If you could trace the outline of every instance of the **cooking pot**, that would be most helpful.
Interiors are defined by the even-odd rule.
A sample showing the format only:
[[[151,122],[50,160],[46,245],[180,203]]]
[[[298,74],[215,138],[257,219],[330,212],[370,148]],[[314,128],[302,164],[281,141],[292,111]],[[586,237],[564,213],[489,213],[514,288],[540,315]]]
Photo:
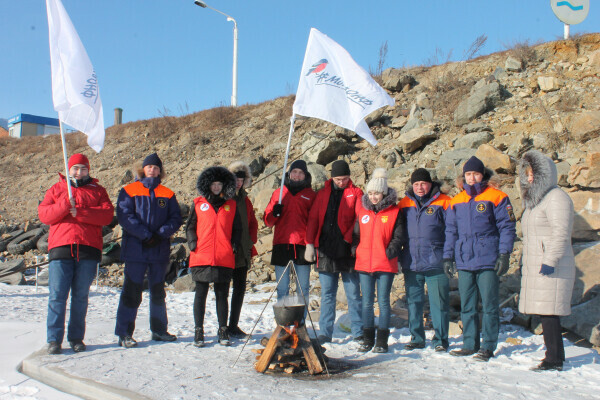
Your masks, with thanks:
[[[275,304],[273,307],[275,319],[278,325],[285,326],[290,326],[295,324],[295,322],[300,323],[304,318],[305,304],[285,305],[279,305]]]

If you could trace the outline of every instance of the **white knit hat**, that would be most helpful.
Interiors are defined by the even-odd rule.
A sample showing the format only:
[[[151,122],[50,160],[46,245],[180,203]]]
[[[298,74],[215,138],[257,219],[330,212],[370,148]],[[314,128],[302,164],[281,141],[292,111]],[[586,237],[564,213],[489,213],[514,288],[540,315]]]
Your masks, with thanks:
[[[387,179],[387,171],[383,168],[376,168],[373,172],[371,179],[367,185],[367,192],[377,192],[387,194],[388,190]]]

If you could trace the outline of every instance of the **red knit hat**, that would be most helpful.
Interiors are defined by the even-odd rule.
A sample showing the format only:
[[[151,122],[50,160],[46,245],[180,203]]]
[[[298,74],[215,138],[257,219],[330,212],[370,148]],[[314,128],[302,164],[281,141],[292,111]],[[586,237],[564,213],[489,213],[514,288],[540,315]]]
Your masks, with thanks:
[[[68,168],[70,169],[73,165],[80,164],[85,165],[88,169],[89,171],[89,162],[88,158],[84,155],[79,153],[76,153],[71,156],[68,161]]]

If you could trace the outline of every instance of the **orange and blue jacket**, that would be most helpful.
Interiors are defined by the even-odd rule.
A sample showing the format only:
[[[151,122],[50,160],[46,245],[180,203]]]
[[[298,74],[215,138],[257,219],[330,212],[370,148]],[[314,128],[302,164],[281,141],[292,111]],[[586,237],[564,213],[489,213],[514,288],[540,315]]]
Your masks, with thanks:
[[[486,181],[473,185],[464,185],[464,190],[452,199],[446,214],[446,238],[444,248],[444,259],[455,259],[457,269],[471,271],[494,268],[498,255],[503,253],[510,254],[512,250],[516,234],[514,213],[511,203],[507,194],[497,189],[488,186]]]
[[[119,194],[117,204],[117,215],[119,223],[123,228],[121,257],[122,261],[143,262],[168,262],[170,253],[170,238],[179,228],[183,224],[179,206],[173,191],[160,184],[160,178],[153,178],[145,177],[122,188]],[[141,245],[143,241],[151,238],[154,233],[163,239],[158,246],[145,248]]]
[[[443,268],[443,253],[445,238],[445,232],[446,210],[450,204],[451,198],[439,191],[439,184],[433,184],[430,198],[420,206],[412,189],[406,192],[406,196],[400,201],[399,206],[406,219],[407,235],[407,240],[402,249],[400,256],[402,271],[424,272]]]

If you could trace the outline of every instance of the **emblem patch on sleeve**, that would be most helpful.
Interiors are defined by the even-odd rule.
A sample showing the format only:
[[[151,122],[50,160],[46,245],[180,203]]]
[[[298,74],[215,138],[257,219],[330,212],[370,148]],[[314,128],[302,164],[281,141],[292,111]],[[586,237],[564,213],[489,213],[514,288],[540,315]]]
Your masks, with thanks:
[[[511,221],[514,222],[516,221],[516,217],[515,217],[513,209],[511,205],[507,205],[506,209],[508,214]]]

